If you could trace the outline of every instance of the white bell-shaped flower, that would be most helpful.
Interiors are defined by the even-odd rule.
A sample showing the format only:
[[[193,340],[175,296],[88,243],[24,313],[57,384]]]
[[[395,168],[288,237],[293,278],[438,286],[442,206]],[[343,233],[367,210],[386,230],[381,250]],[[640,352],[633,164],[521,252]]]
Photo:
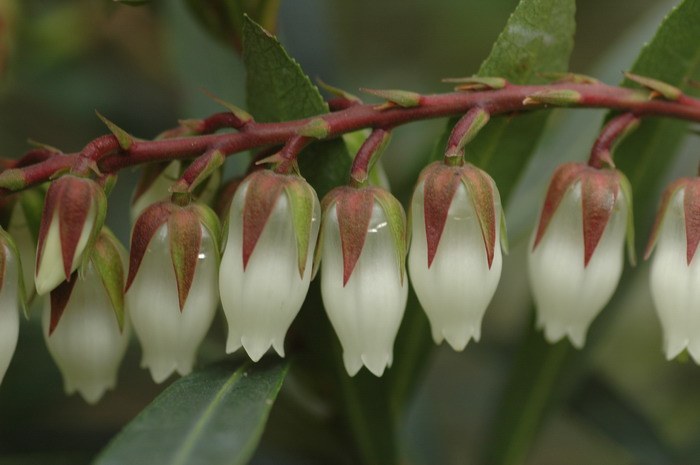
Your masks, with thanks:
[[[620,189],[604,230],[587,264],[584,259],[585,253],[582,196],[582,185],[584,181],[578,180],[566,190],[551,218],[544,234],[529,255],[529,277],[537,311],[537,325],[544,330],[545,338],[553,344],[567,335],[576,348],[583,348],[588,328],[593,320],[608,302],[615,291],[623,269],[624,245],[628,223],[628,194],[624,189]],[[533,246],[538,233],[537,228],[532,240]]]
[[[14,353],[18,339],[19,329],[20,298],[19,279],[19,268],[17,260],[11,248],[4,245],[0,241],[0,247],[4,247],[4,270],[2,270],[2,284],[0,288],[0,384],[2,384],[3,379]]]
[[[36,275],[35,282],[37,293],[41,295],[48,293],[70,277],[71,273],[77,269],[90,243],[101,229],[106,210],[106,197],[102,188],[94,180],[67,175],[53,181],[47,192],[37,246]]]
[[[65,283],[73,286],[59,322],[51,333],[51,299],[44,299],[42,322],[44,336],[49,352],[62,373],[66,393],[71,394],[77,391],[89,404],[97,403],[108,389],[113,389],[116,385],[118,369],[128,345],[130,329],[127,317],[121,330],[110,298],[101,277],[91,261],[86,266],[84,276],[74,275],[75,283]]]
[[[471,339],[479,341],[483,315],[495,292],[500,278],[502,266],[502,255],[499,243],[501,233],[499,225],[495,225],[495,244],[492,261],[489,265],[482,229],[472,200],[464,184],[460,182],[452,199],[437,250],[430,266],[426,226],[424,195],[425,184],[421,182],[417,186],[412,198],[412,239],[408,262],[409,273],[414,290],[430,321],[434,341],[439,344],[445,339],[457,351],[463,350]],[[499,221],[501,217],[500,201],[495,197],[495,220]]]
[[[648,252],[655,246],[650,273],[650,284],[653,301],[663,329],[665,355],[669,360],[675,358],[686,348],[696,363],[700,363],[700,261],[696,252],[698,234],[697,219],[700,213],[698,194],[700,190],[699,178],[684,178],[671,185],[667,191],[657,221]]]
[[[155,382],[160,383],[176,371],[183,376],[190,373],[195,362],[196,353],[212,322],[219,300],[217,282],[218,264],[217,249],[207,228],[202,227],[201,243],[193,279],[184,306],[179,308],[178,285],[172,261],[168,227],[166,223],[159,227],[149,242],[137,272],[126,294],[127,307],[130,313],[132,324],[143,349],[142,366],[149,369]]]
[[[367,233],[362,249],[347,282],[343,283],[346,276],[337,207],[334,203],[325,213],[322,238],[321,275],[321,286],[323,302],[328,316],[343,348],[343,359],[347,372],[353,377],[364,364],[375,376],[381,376],[386,368],[391,366],[393,359],[393,345],[405,310],[408,288],[406,279],[402,279],[401,263],[397,258],[396,241],[384,209],[375,201],[372,207]]]
[[[252,176],[252,180],[244,183],[237,191],[231,204],[227,243],[221,263],[219,282],[222,304],[228,323],[227,353],[233,352],[243,346],[252,360],[258,361],[272,346],[280,356],[284,356],[284,341],[287,330],[298,313],[308,291],[312,270],[313,255],[320,224],[320,205],[315,193],[301,178],[264,172]],[[250,183],[260,180],[275,182],[274,177],[282,184],[297,183],[297,191],[286,190],[283,186],[274,198],[268,199],[273,206],[252,251],[244,263],[244,209],[251,206],[256,200],[250,198]],[[295,231],[301,213],[309,216],[305,232]],[[295,204],[289,197],[298,195],[296,202],[308,201],[309,205],[300,212],[295,212]],[[300,263],[298,239],[306,240],[306,252]],[[306,234],[306,238],[298,238],[298,234]]]

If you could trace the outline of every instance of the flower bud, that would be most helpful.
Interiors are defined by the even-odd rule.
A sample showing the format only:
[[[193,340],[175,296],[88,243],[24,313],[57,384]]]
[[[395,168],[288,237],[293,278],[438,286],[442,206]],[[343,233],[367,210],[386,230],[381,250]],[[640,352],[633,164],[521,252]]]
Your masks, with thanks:
[[[534,234],[529,259],[529,278],[537,310],[537,325],[544,329],[545,338],[553,344],[567,335],[576,348],[583,347],[588,327],[612,296],[620,278],[623,266],[623,246],[627,231],[629,258],[633,261],[631,190],[628,182],[621,172],[610,169],[595,169],[579,163],[567,163],[558,168],[552,177],[540,218],[539,225]]]
[[[194,364],[197,349],[211,325],[218,303],[217,275],[219,264],[219,251],[218,247],[219,225],[214,213],[206,207],[198,204],[180,206],[164,201],[150,206],[144,211],[135,224],[131,241],[131,254],[126,298],[133,326],[143,349],[142,367],[148,367],[155,382],[161,383],[175,371],[182,375],[190,373]]]
[[[71,275],[79,266],[85,252],[90,249],[103,223],[106,212],[106,197],[103,190],[95,181],[70,175],[66,175],[52,182],[47,192],[40,227],[37,249],[35,282],[37,293],[41,295],[48,293],[65,280],[70,280]]]
[[[501,248],[497,241],[504,238],[504,223],[499,194],[493,181],[486,173],[473,166],[448,166],[439,162],[426,167],[422,172],[413,195],[411,209],[413,236],[408,264],[411,281],[418,298],[430,321],[434,341],[439,344],[445,339],[455,350],[462,351],[471,338],[479,340],[483,315],[494,294],[500,278],[502,263]]]
[[[650,274],[651,294],[664,332],[664,348],[666,356],[669,360],[674,358],[686,348],[696,362],[700,364],[700,260],[695,258],[700,235],[700,178],[682,178],[671,184],[665,191],[647,251],[647,257],[656,248],[651,266]]]
[[[64,282],[51,292],[50,300],[45,298],[42,321],[44,336],[49,352],[62,373],[66,394],[77,392],[90,404],[97,403],[108,389],[113,389],[116,384],[118,369],[127,347],[129,339],[129,321],[125,316],[123,295],[124,273],[123,257],[126,253],[113,235],[104,228],[95,244],[90,261],[85,264],[80,274],[76,274],[70,282]]]
[[[358,189],[340,187],[332,191],[324,198],[322,230],[316,255],[321,258],[322,276],[321,287],[323,302],[329,318],[343,348],[343,360],[348,373],[353,377],[364,364],[374,375],[381,376],[387,366],[391,366],[393,359],[393,345],[405,309],[408,288],[404,275],[404,265],[406,245],[406,227],[404,211],[398,201],[385,190],[375,187],[366,187]]]
[[[15,350],[19,331],[19,313],[23,291],[21,266],[18,257],[17,250],[12,240],[6,232],[0,228],[0,386]]]
[[[227,354],[243,347],[255,362],[272,346],[280,356],[284,356],[284,340],[287,330],[299,311],[308,291],[312,270],[312,259],[319,228],[320,204],[313,189],[305,180],[293,175],[280,175],[267,170],[256,172],[248,177],[236,192],[231,205],[227,244],[221,264],[219,279],[222,304],[229,326]]]

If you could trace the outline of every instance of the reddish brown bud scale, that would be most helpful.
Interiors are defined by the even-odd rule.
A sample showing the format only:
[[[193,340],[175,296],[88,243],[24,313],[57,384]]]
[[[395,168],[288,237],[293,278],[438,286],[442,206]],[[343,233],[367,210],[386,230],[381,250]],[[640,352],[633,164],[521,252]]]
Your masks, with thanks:
[[[49,331],[49,337],[53,333],[57,326],[69,300],[76,281],[76,279],[71,279],[66,281],[65,281],[53,290],[50,292],[50,303],[51,307]]]
[[[202,240],[202,230],[199,218],[192,208],[181,208],[172,212],[167,221],[169,236],[169,242],[171,257],[176,278],[180,312],[183,309],[193,282]]]
[[[428,257],[428,269],[432,265],[447,219],[452,200],[461,182],[461,176],[460,169],[456,167],[449,167],[437,161],[425,169],[424,200],[424,210]]]
[[[470,194],[478,218],[486,252],[489,270],[491,268],[493,261],[496,244],[496,231],[498,219],[496,215],[494,187],[493,180],[483,171],[477,168],[471,166],[467,166],[462,169],[462,179]]]
[[[167,201],[163,201],[153,205],[147,209],[140,215],[135,224],[131,239],[129,271],[125,288],[125,292],[128,291],[138,271],[144,255],[153,236],[160,227],[166,222],[173,211],[179,207]]]
[[[584,267],[587,266],[603,234],[611,216],[618,196],[618,187],[617,172],[604,170],[598,171],[587,170],[583,173],[581,190],[582,194],[582,211],[584,246]]]
[[[644,257],[645,260],[649,258],[655,246],[667,208],[671,200],[677,191],[687,185],[693,178],[684,177],[676,180],[667,187],[663,193],[659,208],[645,252]]]
[[[694,178],[688,182],[685,189],[684,202],[684,209],[687,245],[687,265],[691,264],[700,242],[700,178]]]
[[[363,249],[374,205],[374,196],[372,188],[355,189],[346,187],[340,187],[335,200],[340,233],[343,261],[343,287],[347,284]]]
[[[284,187],[284,177],[268,171],[258,171],[249,177],[243,212],[243,241],[242,258],[244,271],[266,224]]]
[[[535,250],[543,236],[549,224],[565,193],[581,175],[581,171],[586,167],[584,164],[571,162],[559,166],[555,171],[552,176],[545,199],[532,249]]]

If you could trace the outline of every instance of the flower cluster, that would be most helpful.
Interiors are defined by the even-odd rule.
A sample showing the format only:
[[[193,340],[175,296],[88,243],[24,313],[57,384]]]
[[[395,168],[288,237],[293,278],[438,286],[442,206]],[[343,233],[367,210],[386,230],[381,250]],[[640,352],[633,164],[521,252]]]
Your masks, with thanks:
[[[254,362],[271,349],[285,355],[285,336],[301,308],[315,273],[320,272],[321,294],[326,313],[342,347],[345,368],[352,377],[364,366],[377,377],[392,365],[394,343],[406,307],[409,279],[429,320],[434,341],[462,352],[471,339],[480,340],[482,319],[498,285],[507,245],[504,214],[496,183],[486,172],[462,160],[463,145],[473,134],[463,134],[449,149],[444,162],[434,162],[421,172],[410,203],[409,222],[399,201],[386,189],[368,184],[367,173],[388,139],[387,131],[373,133],[359,152],[366,165],[353,170],[351,185],[334,188],[320,202],[315,191],[294,169],[295,164],[278,154],[276,169],[258,169],[224,187],[219,202],[221,219],[207,205],[218,181],[210,179],[224,159],[214,150],[182,175],[179,161],[149,167],[133,199],[130,255],[103,223],[106,209],[105,183],[69,173],[52,182],[47,191],[31,189],[6,199],[0,210],[10,209],[8,229],[16,239],[0,228],[0,382],[14,352],[19,328],[19,307],[35,293],[43,299],[43,332],[49,352],[62,372],[66,393],[77,392],[94,404],[113,386],[133,328],[142,348],[142,365],[158,383],[177,373],[184,376],[194,368],[198,348],[211,328],[220,301],[228,324],[227,354],[243,348]],[[594,164],[565,163],[553,174],[530,246],[529,277],[537,311],[537,324],[552,344],[567,336],[577,348],[583,347],[589,325],[612,297],[622,272],[625,238],[633,262],[632,192],[622,172]],[[700,240],[700,178],[684,178],[673,183],[665,193],[647,254],[657,245],[651,273],[652,294],[664,329],[666,354],[671,359],[685,349],[700,362],[699,318],[695,309],[700,303],[700,266],[694,256]],[[484,112],[473,112],[461,127],[467,130],[485,124]],[[41,220],[33,212],[45,196]],[[35,286],[26,291],[23,282],[33,277]]]

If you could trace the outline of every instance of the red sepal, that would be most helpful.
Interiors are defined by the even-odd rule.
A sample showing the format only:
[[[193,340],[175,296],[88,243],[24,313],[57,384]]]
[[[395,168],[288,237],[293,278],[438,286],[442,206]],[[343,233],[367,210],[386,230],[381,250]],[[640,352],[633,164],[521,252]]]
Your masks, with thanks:
[[[172,262],[176,278],[180,312],[183,309],[194,279],[195,270],[198,262],[202,239],[202,229],[199,218],[192,208],[181,208],[172,212],[168,219],[169,244]]]
[[[613,170],[601,170],[589,168],[583,172],[581,189],[582,201],[582,213],[584,248],[584,268],[588,264],[604,232],[614,209],[617,199],[619,187],[618,174]]]
[[[76,279],[70,279],[60,284],[60,285],[50,292],[50,313],[49,336],[51,336],[58,324],[61,318],[69,300],[76,282]]]
[[[686,233],[686,242],[687,263],[689,266],[693,259],[700,242],[700,177],[689,180],[685,190],[684,201],[684,210]]]
[[[347,284],[363,249],[368,230],[374,204],[374,193],[371,187],[358,189],[347,187],[339,187],[330,192],[327,196],[335,201],[343,258],[343,287]]]
[[[446,222],[452,200],[462,180],[460,167],[451,167],[439,162],[435,162],[424,169],[419,178],[419,184],[423,179],[424,185],[424,214],[427,245],[427,251],[428,269],[432,265]]]
[[[467,165],[461,168],[462,174],[462,179],[468,191],[469,197],[473,203],[474,209],[478,219],[486,252],[488,268],[491,268],[495,252],[496,242],[496,229],[498,220],[496,214],[495,203],[494,182],[484,171],[470,165]]]
[[[559,166],[553,174],[547,191],[538,226],[532,249],[534,251],[542,238],[551,220],[566,192],[581,175],[583,170],[587,169],[586,165],[582,163],[569,162]]]
[[[243,245],[242,250],[243,270],[245,271],[249,260],[267,222],[285,185],[285,176],[276,174],[267,170],[255,172],[248,177],[248,186],[243,211]]]
[[[139,216],[135,224],[131,239],[129,271],[125,288],[125,292],[128,291],[138,271],[144,255],[151,240],[156,231],[166,222],[175,209],[181,208],[168,201],[161,201],[150,206]]]

